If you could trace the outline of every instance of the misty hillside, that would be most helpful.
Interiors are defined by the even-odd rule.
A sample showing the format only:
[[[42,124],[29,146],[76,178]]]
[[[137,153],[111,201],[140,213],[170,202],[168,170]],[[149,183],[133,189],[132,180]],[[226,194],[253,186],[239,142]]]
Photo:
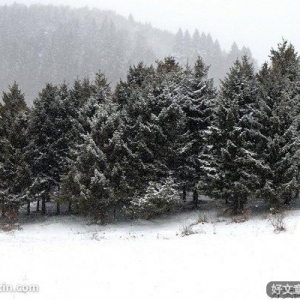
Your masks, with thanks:
[[[214,41],[210,34],[200,33],[197,29],[192,35],[187,31],[183,32],[181,28],[175,36],[169,32],[156,29],[149,24],[143,24],[135,22],[132,16],[125,18],[113,12],[87,8],[73,9],[66,7],[36,5],[28,7],[17,4],[9,6],[0,6],[0,62],[1,66],[0,81],[0,91],[5,90],[16,80],[24,92],[29,103],[35,98],[46,82],[59,83],[63,81],[70,82],[79,77],[93,76],[99,70],[105,73],[113,84],[125,76],[130,65],[143,61],[147,64],[152,64],[157,60],[169,55],[175,56],[182,64],[194,63],[198,55],[202,56],[206,64],[211,65],[210,74],[217,81],[224,76],[233,62],[244,53],[251,55],[250,50],[244,47],[240,50],[234,42],[229,54],[224,51],[218,41]]]

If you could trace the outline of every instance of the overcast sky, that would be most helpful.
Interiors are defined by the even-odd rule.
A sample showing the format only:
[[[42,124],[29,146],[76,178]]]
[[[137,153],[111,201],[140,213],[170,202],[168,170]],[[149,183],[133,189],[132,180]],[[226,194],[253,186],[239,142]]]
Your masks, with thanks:
[[[127,16],[132,13],[136,21],[149,22],[156,27],[176,32],[179,27],[183,29],[187,28],[192,32],[196,28],[207,33],[210,32],[214,39],[218,38],[221,44],[225,49],[229,48],[233,41],[236,41],[240,47],[244,45],[250,47],[255,57],[261,62],[265,61],[268,57],[269,51],[271,47],[276,47],[277,43],[281,41],[282,37],[286,38],[294,44],[299,52],[300,50],[300,0],[62,0],[0,0],[0,4],[10,4],[16,2],[28,4],[37,3],[47,4],[52,3],[81,7],[79,6],[85,6],[96,7],[102,9],[110,9],[122,15]]]

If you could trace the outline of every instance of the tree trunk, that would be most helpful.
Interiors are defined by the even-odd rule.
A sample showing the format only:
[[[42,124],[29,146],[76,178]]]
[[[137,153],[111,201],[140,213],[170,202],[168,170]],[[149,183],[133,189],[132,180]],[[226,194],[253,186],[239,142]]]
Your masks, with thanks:
[[[105,225],[106,218],[106,214],[105,210],[101,209],[100,212],[100,219],[101,225]]]
[[[2,218],[6,217],[5,216],[5,209],[4,200],[2,200],[1,211]]]
[[[238,199],[239,200],[235,200],[234,202],[234,206],[233,213],[235,214],[239,214],[243,212],[244,208],[244,202]]]
[[[42,211],[41,211],[44,216],[46,213],[46,200],[44,197],[42,200]]]
[[[183,187],[183,202],[186,202],[187,194],[187,190],[185,184]]]
[[[291,199],[289,198],[284,201],[284,205],[290,205],[291,201]]]
[[[68,212],[71,213],[72,213],[72,201],[69,201],[68,208]]]
[[[78,214],[79,214],[80,208],[79,210],[79,206],[78,202],[75,206],[75,213]]]
[[[57,203],[57,212],[56,212],[58,216],[60,213],[60,203]]]
[[[233,206],[233,213],[235,216],[238,212],[238,200],[235,200]]]
[[[37,212],[41,211],[40,210],[40,200],[37,200],[36,211]]]
[[[30,205],[31,203],[29,199],[27,202],[27,215],[30,215],[31,209]]]
[[[195,189],[193,192],[193,198],[194,208],[198,208],[198,193]]]

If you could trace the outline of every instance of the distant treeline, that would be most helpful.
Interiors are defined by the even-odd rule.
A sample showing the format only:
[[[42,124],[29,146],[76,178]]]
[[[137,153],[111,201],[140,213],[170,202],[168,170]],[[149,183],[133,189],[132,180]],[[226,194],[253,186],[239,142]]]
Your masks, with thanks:
[[[223,78],[235,60],[245,54],[250,55],[250,50],[246,48],[239,50],[235,42],[229,53],[224,52],[218,42],[213,40],[210,34],[200,34],[197,29],[192,37],[187,30],[184,34],[180,29],[176,36],[168,32],[156,29],[149,24],[142,24],[134,21],[131,16],[127,19],[112,12],[86,8],[80,9],[72,9],[67,7],[35,5],[28,7],[18,4],[8,6],[0,6],[0,90],[5,90],[8,84],[17,81],[25,93],[27,102],[31,104],[46,82],[58,84],[64,81],[71,84],[76,78],[91,77],[100,69],[114,86],[121,79],[125,79],[127,71],[130,66],[142,61],[147,65],[154,64],[156,59],[161,59],[170,55],[175,57],[183,66],[188,62],[193,65],[200,54],[206,64],[211,66],[209,76],[215,78],[215,82],[219,83],[219,78]]]

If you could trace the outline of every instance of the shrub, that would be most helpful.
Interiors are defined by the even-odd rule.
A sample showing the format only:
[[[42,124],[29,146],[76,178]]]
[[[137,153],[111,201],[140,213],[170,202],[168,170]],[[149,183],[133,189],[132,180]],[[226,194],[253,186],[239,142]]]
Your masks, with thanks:
[[[271,221],[271,224],[274,228],[274,232],[279,233],[283,231],[286,231],[286,226],[284,220],[284,215],[283,213],[273,214]]]
[[[182,237],[188,236],[196,233],[192,228],[194,224],[189,224],[191,225],[182,225],[181,234]]]
[[[156,216],[167,213],[171,212],[179,208],[181,204],[180,201],[180,197],[177,186],[174,182],[173,178],[169,177],[165,181],[161,182],[150,182],[148,187],[144,195],[135,197],[130,203],[129,207],[125,208],[125,212],[133,218],[137,218],[150,219]]]
[[[209,221],[209,220],[206,214],[207,213],[200,213],[199,211],[198,215],[197,224],[203,223],[201,224],[208,223]]]

